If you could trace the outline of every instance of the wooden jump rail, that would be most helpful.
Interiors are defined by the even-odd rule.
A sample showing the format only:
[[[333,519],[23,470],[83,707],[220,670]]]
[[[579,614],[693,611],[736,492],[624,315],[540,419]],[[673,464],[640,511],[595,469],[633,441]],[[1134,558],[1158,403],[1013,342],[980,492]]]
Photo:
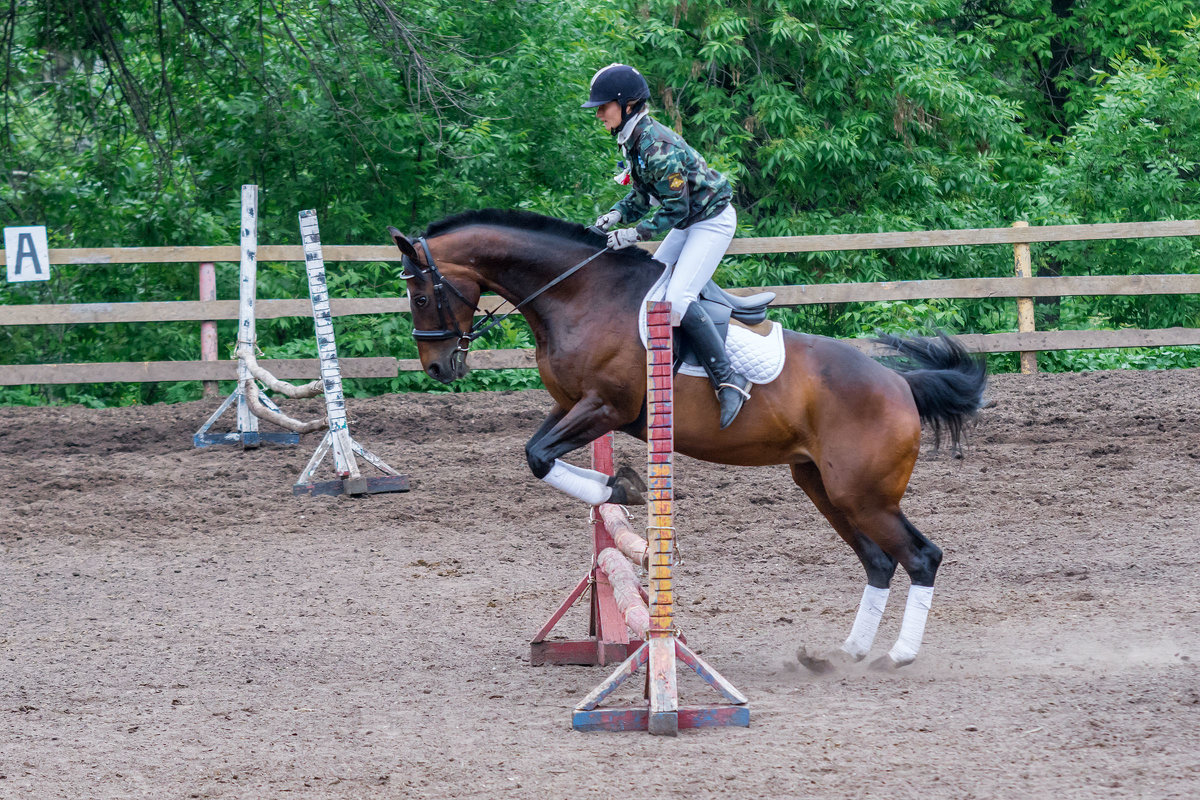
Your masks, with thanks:
[[[1031,298],[1097,295],[1200,294],[1200,274],[1028,277],[1028,245],[1033,243],[1200,236],[1200,220],[1037,226],[913,232],[896,232],[734,239],[728,251],[731,255],[954,246],[1012,245],[1015,277],[1005,277],[760,287],[736,292],[774,291],[776,308],[816,304],[927,299],[1015,298],[1023,312],[1019,332],[961,336],[967,347],[976,352],[1002,352],[1200,345],[1200,328],[1034,331],[1028,311]],[[239,303],[233,299],[118,303],[44,304],[0,306],[0,325],[22,325],[237,320]],[[207,353],[204,361],[13,365],[0,365],[0,385],[201,380],[232,380],[237,376],[234,362],[214,361]],[[199,263],[203,276],[211,263],[239,261],[238,246],[164,247],[50,249],[50,264],[102,265],[140,263]],[[423,369],[417,359],[380,358],[342,360],[345,377],[380,378]],[[331,301],[331,316],[409,312],[405,298],[342,298]],[[471,363],[475,369],[535,368],[532,350],[499,350],[474,352]],[[399,254],[393,246],[329,246],[324,249],[329,261],[399,261]],[[304,299],[267,299],[257,301],[256,313],[259,320],[309,315],[311,305]],[[261,362],[284,379],[315,375],[316,359]],[[261,246],[258,252],[259,261],[304,261],[302,246]],[[500,306],[501,299],[487,296],[480,301],[483,312]],[[867,340],[851,340],[866,350]],[[641,246],[653,253],[656,242]]]
[[[613,655],[623,655],[622,664],[575,708],[572,721],[575,730],[647,730],[652,734],[675,735],[680,728],[750,725],[746,698],[690,648],[674,625],[675,588],[672,570],[675,552],[675,531],[673,522],[673,376],[670,303],[649,303],[647,307],[649,338],[647,353],[648,534],[644,540],[631,530],[620,507],[601,505],[595,527],[595,560],[592,569],[534,638],[531,648],[532,663],[607,663]],[[547,642],[544,637],[590,584],[592,588],[592,637],[581,642]],[[726,705],[680,707],[676,679],[677,657],[730,703]],[[647,666],[646,706],[600,708],[600,704],[643,666]],[[593,466],[612,471],[611,433],[593,445]],[[648,564],[649,591],[644,594],[629,562]],[[632,631],[636,638],[631,642],[626,631]]]

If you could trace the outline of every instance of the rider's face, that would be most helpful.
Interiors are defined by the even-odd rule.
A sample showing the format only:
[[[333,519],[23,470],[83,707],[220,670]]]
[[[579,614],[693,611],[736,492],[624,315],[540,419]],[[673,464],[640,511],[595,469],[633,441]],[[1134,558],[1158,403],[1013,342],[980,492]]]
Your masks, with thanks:
[[[596,108],[596,117],[603,123],[610,133],[615,133],[621,124],[621,110],[617,101],[610,101]]]

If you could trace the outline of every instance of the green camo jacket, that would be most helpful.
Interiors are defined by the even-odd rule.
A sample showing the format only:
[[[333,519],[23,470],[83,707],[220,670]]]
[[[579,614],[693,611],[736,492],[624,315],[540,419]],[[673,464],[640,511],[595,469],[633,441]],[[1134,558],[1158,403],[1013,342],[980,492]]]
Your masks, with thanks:
[[[727,179],[707,165],[703,157],[687,144],[679,134],[648,116],[639,122],[626,143],[626,153],[632,185],[630,193],[611,208],[621,213],[622,222],[631,223],[643,217],[651,207],[651,197],[657,198],[661,205],[650,219],[638,225],[637,229],[641,240],[651,239],[672,228],[684,228],[720,213],[730,203],[732,191]]]

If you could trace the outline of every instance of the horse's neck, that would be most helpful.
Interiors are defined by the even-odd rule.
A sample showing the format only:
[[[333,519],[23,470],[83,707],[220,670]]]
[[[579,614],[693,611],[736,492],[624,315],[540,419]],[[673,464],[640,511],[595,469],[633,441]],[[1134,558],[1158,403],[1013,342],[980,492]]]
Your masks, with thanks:
[[[550,283],[576,262],[570,261],[574,248],[568,251],[550,252],[542,248],[532,248],[517,235],[501,239],[503,246],[490,250],[479,262],[480,274],[488,288],[515,304],[523,301]]]
[[[611,314],[627,310],[636,315],[638,304],[659,274],[653,270],[633,270],[613,263],[614,255],[605,253],[584,266],[560,285],[554,286],[522,309],[532,326],[545,326],[549,335],[555,325],[601,308]],[[515,232],[510,236],[497,238],[490,242],[487,255],[479,260],[479,274],[486,286],[514,304],[520,303],[548,285],[569,270],[597,254],[596,247],[576,242],[547,242],[545,238]]]

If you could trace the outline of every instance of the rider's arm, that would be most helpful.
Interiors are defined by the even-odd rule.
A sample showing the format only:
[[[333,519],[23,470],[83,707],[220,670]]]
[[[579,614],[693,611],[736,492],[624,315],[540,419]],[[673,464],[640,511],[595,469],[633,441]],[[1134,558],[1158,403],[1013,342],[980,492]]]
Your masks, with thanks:
[[[689,215],[689,185],[686,175],[684,154],[668,142],[658,141],[651,146],[645,156],[646,167],[643,173],[645,182],[661,204],[652,217],[636,227],[642,240],[651,239],[683,222]]]
[[[628,224],[639,220],[646,214],[650,207],[649,197],[635,186],[624,198],[616,203],[611,209],[620,213],[622,223]]]

